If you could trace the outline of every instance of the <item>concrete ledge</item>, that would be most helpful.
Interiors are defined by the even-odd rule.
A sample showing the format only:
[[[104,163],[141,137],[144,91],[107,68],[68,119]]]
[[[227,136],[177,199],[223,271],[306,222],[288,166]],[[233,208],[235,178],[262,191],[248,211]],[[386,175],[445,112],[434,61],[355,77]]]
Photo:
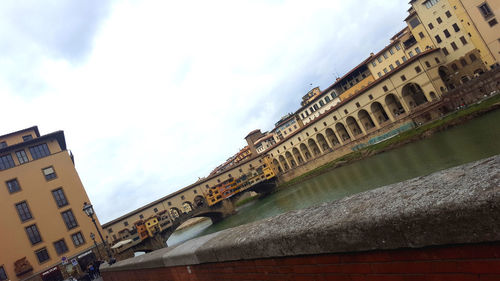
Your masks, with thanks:
[[[493,157],[376,189],[351,196],[340,200],[301,210],[288,212],[274,217],[193,239],[175,247],[171,247],[119,262],[111,266],[103,266],[101,271],[116,271],[231,261],[257,259],[276,257],[408,248],[419,248],[427,246],[476,243],[500,241],[500,154]]]

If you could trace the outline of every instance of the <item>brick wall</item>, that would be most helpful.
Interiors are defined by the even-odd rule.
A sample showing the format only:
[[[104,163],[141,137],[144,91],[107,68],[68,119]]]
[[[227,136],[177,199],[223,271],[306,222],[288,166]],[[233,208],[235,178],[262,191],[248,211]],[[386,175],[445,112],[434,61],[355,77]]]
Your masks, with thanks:
[[[225,280],[297,280],[312,281],[317,280],[358,281],[407,281],[441,280],[452,281],[500,281],[500,243],[484,243],[478,244],[460,245],[379,251],[278,258],[203,264],[196,265],[108,272],[103,272],[104,281],[191,281],[212,280],[216,281]]]

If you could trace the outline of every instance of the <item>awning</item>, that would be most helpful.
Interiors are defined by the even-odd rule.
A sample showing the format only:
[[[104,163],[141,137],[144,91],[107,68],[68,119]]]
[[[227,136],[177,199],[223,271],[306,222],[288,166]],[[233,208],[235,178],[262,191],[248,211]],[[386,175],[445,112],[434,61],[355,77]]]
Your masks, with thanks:
[[[133,239],[126,239],[128,240],[124,240],[117,243],[110,248],[114,249],[118,248],[120,247],[133,241],[131,240]]]
[[[88,254],[92,253],[91,249],[90,251],[84,253],[78,256],[77,258],[80,259],[87,255],[90,255]]]

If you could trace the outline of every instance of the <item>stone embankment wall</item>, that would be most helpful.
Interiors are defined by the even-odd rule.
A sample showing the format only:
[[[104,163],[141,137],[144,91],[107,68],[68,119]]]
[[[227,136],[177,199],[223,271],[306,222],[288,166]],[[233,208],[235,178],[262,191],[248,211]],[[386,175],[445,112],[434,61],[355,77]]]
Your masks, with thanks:
[[[490,158],[358,194],[336,201],[305,209],[288,212],[277,216],[194,239],[177,246],[163,249],[101,268],[105,281],[140,280],[358,280],[500,280],[500,155]]]

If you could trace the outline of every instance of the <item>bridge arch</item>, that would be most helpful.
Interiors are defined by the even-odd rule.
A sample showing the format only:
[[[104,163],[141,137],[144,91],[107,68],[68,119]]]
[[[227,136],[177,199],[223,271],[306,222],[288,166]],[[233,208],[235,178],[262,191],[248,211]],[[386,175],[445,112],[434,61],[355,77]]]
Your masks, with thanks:
[[[402,105],[399,99],[394,94],[390,93],[385,98],[385,102],[390,111],[393,116],[393,117],[397,117],[398,115],[406,113],[405,112],[405,110]]]
[[[302,152],[306,159],[307,160],[312,159],[311,154],[307,146],[303,143],[302,142],[299,146]]]
[[[289,151],[286,151],[285,154],[286,159],[287,159],[290,164],[292,168],[296,166],[297,166],[297,165],[292,155]]]
[[[418,84],[414,83],[409,83],[402,87],[402,95],[403,99],[407,105],[411,108],[413,108],[428,102],[428,100],[424,93],[422,89]]]
[[[335,128],[343,141],[346,141],[351,139],[351,137],[349,133],[344,125],[344,124],[340,123],[340,122],[335,124]]]
[[[378,121],[380,125],[381,124],[384,123],[390,120],[389,117],[386,112],[382,105],[378,102],[376,101],[371,104],[370,109],[372,112],[372,113]]]
[[[362,109],[358,112],[358,118],[360,121],[360,122],[365,129],[365,131],[369,130],[376,127],[375,123],[374,122],[369,114],[366,110]]]
[[[315,139],[309,138],[308,141],[308,145],[311,149],[313,152],[315,156],[317,156],[321,154],[321,152],[318,146],[314,140]]]
[[[322,149],[324,151],[326,151],[331,148],[330,147],[328,143],[323,135],[324,134],[318,133],[316,136],[317,141],[319,145]]]
[[[194,199],[193,202],[194,200],[194,206],[197,208],[199,208],[207,205],[206,199],[202,196],[201,195],[197,195]]]
[[[299,150],[295,147],[293,147],[292,150],[293,155],[294,155],[297,160],[299,165],[303,163],[304,163],[304,161],[301,155]]]
[[[351,116],[348,116],[346,119],[347,126],[348,126],[351,131],[354,135],[355,136],[362,134],[363,132],[355,118]]]

